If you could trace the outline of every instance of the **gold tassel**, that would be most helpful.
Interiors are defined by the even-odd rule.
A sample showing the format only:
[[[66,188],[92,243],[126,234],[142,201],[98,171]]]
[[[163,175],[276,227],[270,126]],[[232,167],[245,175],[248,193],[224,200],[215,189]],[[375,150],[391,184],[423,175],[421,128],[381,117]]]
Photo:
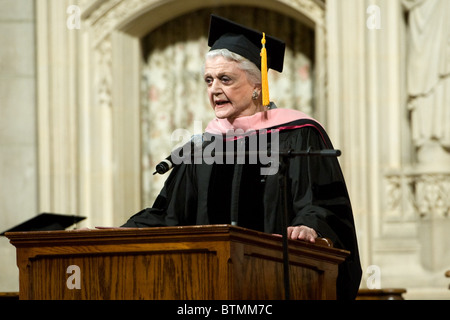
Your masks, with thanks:
[[[262,91],[262,102],[263,106],[268,106],[270,103],[269,92],[268,83],[267,58],[267,54],[265,46],[266,41],[265,37],[265,33],[263,31],[263,37],[261,41],[262,45],[261,54],[260,52],[261,58],[261,69]]]

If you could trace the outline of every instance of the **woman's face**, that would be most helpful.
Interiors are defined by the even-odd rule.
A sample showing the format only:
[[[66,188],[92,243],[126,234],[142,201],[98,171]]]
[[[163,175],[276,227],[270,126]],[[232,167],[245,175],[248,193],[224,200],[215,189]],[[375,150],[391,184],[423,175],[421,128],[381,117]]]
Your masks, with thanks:
[[[216,118],[227,118],[230,122],[239,117],[252,115],[259,111],[258,100],[253,100],[252,95],[254,90],[260,91],[256,85],[251,83],[248,79],[246,72],[240,69],[237,62],[228,60],[222,56],[217,56],[206,60],[204,78],[207,85],[207,90],[210,103],[215,112]]]

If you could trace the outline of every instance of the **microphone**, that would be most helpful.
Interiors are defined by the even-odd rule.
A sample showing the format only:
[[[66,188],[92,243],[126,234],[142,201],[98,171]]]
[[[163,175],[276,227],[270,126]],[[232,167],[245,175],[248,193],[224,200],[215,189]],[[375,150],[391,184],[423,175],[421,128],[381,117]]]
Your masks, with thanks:
[[[155,173],[154,171],[153,175],[157,174],[157,173],[162,175],[168,171],[173,168],[173,164],[171,160],[171,156],[168,156],[168,157],[157,164],[155,168]]]
[[[153,175],[157,174],[164,174],[170,170],[176,165],[180,164],[182,162],[183,156],[179,156],[181,151],[185,150],[190,143],[190,148],[191,152],[194,148],[200,147],[203,141],[203,138],[201,134],[197,134],[192,136],[190,141],[181,147],[173,150],[170,155],[156,165]]]

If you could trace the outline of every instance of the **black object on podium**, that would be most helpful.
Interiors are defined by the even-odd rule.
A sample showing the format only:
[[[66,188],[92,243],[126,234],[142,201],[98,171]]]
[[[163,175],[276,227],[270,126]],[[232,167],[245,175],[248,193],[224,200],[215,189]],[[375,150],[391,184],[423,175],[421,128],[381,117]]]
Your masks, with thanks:
[[[34,231],[42,231],[63,230],[87,218],[82,216],[81,216],[51,213],[42,213],[14,227],[2,232],[0,235],[4,236],[6,232]]]

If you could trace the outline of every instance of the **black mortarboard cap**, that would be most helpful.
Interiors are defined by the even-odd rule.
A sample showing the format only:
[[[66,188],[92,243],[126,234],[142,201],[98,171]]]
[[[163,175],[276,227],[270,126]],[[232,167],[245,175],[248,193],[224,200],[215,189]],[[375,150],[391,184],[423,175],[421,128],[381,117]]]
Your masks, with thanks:
[[[262,46],[261,42],[263,33],[236,23],[232,21],[216,15],[211,15],[208,43],[210,50],[221,49],[227,49],[244,57],[253,62],[261,70],[261,58],[260,54]],[[267,67],[282,73],[284,59],[285,47],[285,43],[278,39],[265,34],[266,41],[267,59]]]
[[[6,232],[32,231],[43,231],[60,230],[64,230],[72,225],[77,223],[82,220],[87,218],[82,216],[59,214],[51,213],[42,213],[16,226],[1,233],[0,235],[4,236]]]

